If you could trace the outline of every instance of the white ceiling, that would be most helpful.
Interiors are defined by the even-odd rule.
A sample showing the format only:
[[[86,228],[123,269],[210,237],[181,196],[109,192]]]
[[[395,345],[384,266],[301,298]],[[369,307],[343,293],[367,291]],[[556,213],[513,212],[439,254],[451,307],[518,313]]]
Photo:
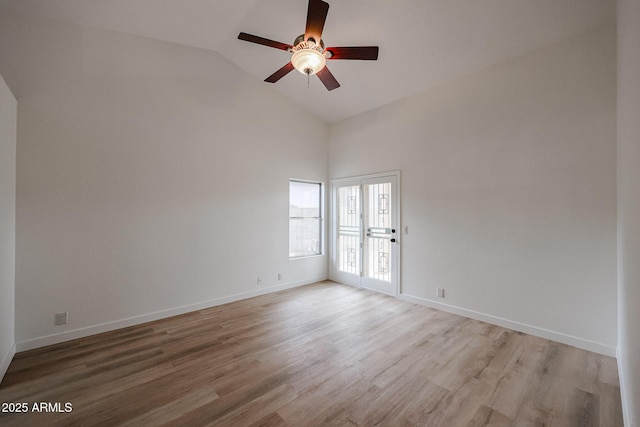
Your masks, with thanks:
[[[342,86],[329,93],[315,76],[307,89],[307,77],[294,71],[272,87],[329,124],[425,90],[446,81],[583,32],[598,26],[615,22],[615,0],[328,0],[330,7],[323,35],[326,46],[377,45],[381,47],[378,61],[330,61],[328,66]],[[237,34],[241,31],[290,44],[305,28],[307,0],[0,0],[0,7],[41,15],[94,27],[119,31],[216,51],[261,81],[290,60],[287,52],[237,40]]]

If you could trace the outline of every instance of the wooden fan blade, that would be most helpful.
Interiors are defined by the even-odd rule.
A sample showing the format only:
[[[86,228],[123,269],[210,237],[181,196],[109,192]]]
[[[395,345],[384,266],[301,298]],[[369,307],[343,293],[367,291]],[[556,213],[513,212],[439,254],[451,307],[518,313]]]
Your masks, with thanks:
[[[333,75],[326,66],[316,74],[322,82],[329,91],[333,90],[341,86],[340,85]]]
[[[238,39],[254,43],[271,47],[283,50],[287,50],[292,47],[291,45],[271,40],[261,37],[242,32],[238,34]]]
[[[314,39],[316,44],[320,44],[321,38],[329,7],[329,4],[321,0],[309,0],[308,10],[305,33],[305,41],[310,38]]]
[[[337,59],[366,60],[377,60],[378,56],[379,48],[378,46],[364,46],[360,47],[330,47],[325,49],[331,53],[331,55],[328,59],[332,60]]]
[[[276,82],[287,74],[294,69],[293,63],[289,62],[274,73],[270,76],[265,79],[265,82],[275,83]]]

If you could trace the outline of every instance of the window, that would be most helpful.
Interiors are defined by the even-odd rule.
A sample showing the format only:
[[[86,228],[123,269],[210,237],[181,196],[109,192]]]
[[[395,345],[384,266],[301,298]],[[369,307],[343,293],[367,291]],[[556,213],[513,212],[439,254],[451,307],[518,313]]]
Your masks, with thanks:
[[[290,189],[289,206],[289,257],[292,258],[318,255],[322,253],[322,184],[315,182],[308,182],[291,180],[289,185]]]

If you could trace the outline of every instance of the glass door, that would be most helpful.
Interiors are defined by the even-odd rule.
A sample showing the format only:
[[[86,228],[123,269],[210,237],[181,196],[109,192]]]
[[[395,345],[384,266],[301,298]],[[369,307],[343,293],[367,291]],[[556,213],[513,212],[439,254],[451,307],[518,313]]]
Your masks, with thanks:
[[[362,181],[363,208],[363,224],[364,232],[363,241],[364,267],[361,282],[361,286],[385,293],[395,295],[396,291],[392,273],[394,253],[398,243],[394,211],[393,207],[394,203],[392,189],[395,185],[395,177],[380,177],[382,178],[367,179]]]
[[[337,248],[337,269],[342,272],[359,276],[361,272],[361,203],[360,184],[356,185],[349,185],[337,188],[337,240],[336,244]]]
[[[367,288],[397,297],[399,286],[399,200],[397,196],[398,173],[334,180],[332,185],[333,206],[332,211],[334,222],[332,240],[333,244],[331,278],[339,282]]]

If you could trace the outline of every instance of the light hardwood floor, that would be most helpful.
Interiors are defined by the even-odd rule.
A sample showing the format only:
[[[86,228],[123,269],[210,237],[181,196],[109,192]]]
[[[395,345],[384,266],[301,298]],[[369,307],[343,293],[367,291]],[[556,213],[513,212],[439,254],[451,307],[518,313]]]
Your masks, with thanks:
[[[72,403],[71,413],[0,414],[0,425],[31,426],[64,425],[190,426],[209,425],[232,426],[312,426],[316,425],[399,426],[622,426],[621,408],[616,361],[612,358],[351,287],[324,282],[207,309],[193,313],[17,354],[0,386],[0,402],[33,402]]]

